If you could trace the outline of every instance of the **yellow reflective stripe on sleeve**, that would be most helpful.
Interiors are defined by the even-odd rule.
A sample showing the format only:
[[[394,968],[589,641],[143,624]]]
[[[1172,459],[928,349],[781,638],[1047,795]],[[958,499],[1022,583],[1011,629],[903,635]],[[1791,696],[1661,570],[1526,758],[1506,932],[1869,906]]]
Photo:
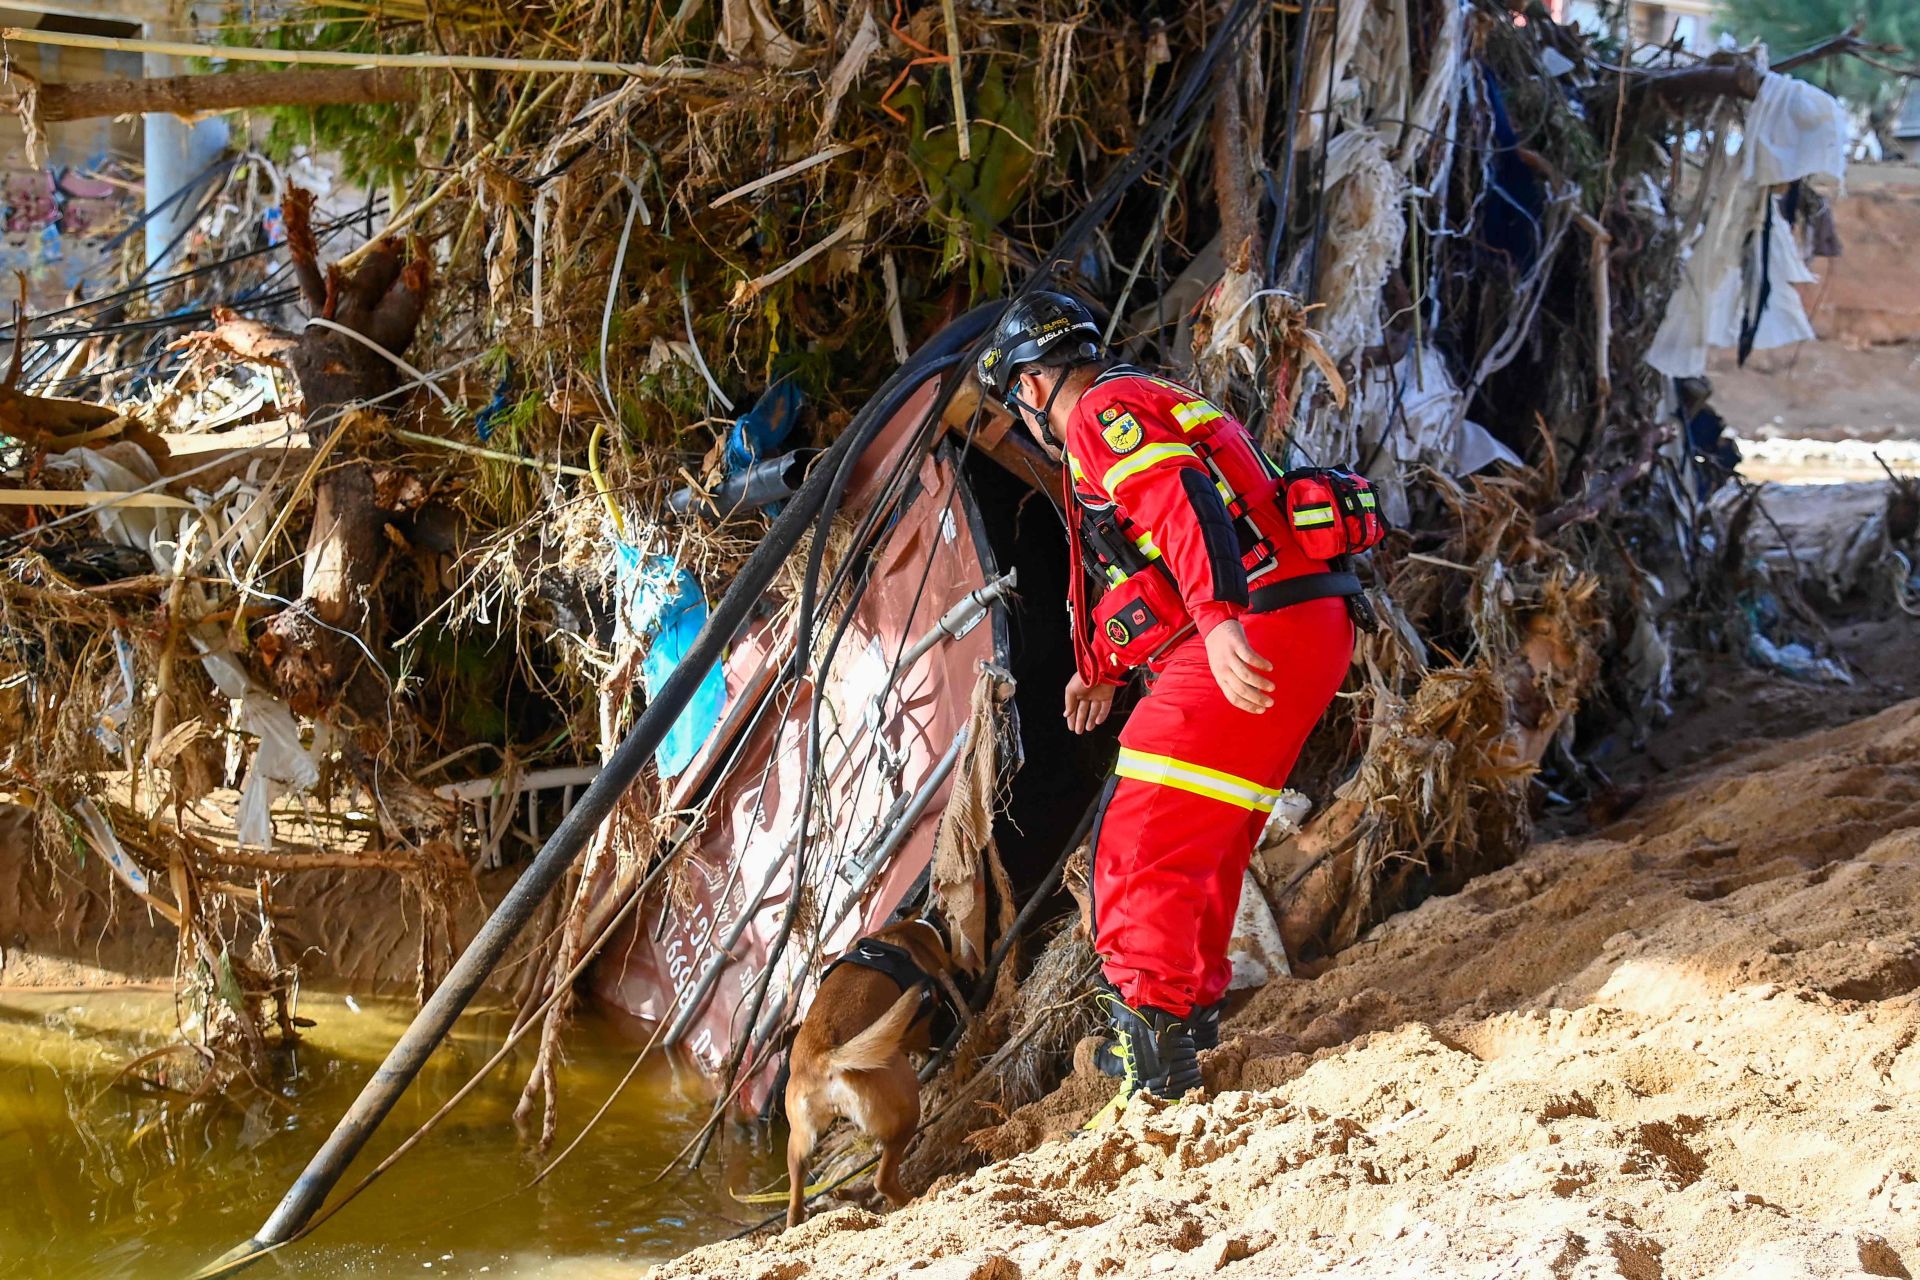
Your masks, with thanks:
[[[1076,480],[1085,480],[1086,476],[1078,460],[1069,454],[1067,458],[1072,478]]]
[[[1247,779],[1200,765],[1122,747],[1114,770],[1119,777],[1170,787],[1224,802],[1253,812],[1270,813],[1278,801],[1280,792],[1268,790]]]
[[[1296,507],[1292,513],[1292,523],[1297,527],[1316,527],[1333,524],[1336,518],[1332,506],[1316,506],[1314,507]]]
[[[1143,532],[1134,539],[1136,547],[1149,559],[1157,559],[1161,557],[1162,553],[1155,543],[1150,532]]]
[[[1195,400],[1172,406],[1171,412],[1179,426],[1185,431],[1190,431],[1198,426],[1225,416],[1223,412],[1205,400]]]
[[[1191,457],[1197,459],[1198,455],[1189,445],[1174,443],[1160,443],[1147,446],[1118,462],[1103,475],[1101,485],[1108,494],[1113,494],[1119,483],[1150,468],[1159,463],[1175,457]]]

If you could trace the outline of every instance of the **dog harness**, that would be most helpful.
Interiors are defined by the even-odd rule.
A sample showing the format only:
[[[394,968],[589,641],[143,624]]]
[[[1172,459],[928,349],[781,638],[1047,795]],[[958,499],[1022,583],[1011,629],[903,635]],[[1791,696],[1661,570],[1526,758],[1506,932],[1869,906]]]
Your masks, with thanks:
[[[865,936],[858,940],[852,948],[829,964],[821,977],[822,983],[838,967],[850,964],[879,972],[895,983],[903,993],[917,985],[923,989],[920,1004],[913,1020],[914,1025],[931,1016],[937,1006],[947,1003],[936,982],[913,959],[910,953],[897,945]]]

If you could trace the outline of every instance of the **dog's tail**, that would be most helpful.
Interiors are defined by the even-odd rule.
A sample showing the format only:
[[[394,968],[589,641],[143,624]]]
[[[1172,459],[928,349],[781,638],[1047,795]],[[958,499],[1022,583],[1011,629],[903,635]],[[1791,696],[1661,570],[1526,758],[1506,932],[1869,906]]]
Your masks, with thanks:
[[[863,1071],[874,1070],[884,1067],[898,1050],[918,1011],[922,996],[922,984],[916,984],[904,992],[882,1016],[853,1039],[831,1052],[828,1058],[829,1072]]]

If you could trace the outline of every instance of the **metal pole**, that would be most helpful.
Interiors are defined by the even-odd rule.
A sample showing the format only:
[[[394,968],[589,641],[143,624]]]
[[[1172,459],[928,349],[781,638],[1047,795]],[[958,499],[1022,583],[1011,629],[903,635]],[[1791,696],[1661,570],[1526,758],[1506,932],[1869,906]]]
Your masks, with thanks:
[[[862,878],[847,891],[831,922],[816,934],[817,941],[826,942],[846,919],[930,805],[933,794],[949,777],[970,738],[971,725],[959,731],[933,770],[909,799],[905,810],[886,832],[880,845],[856,871]],[[755,1045],[763,1043],[782,1022],[793,989],[790,985],[768,1010],[756,1026],[752,1040]]]

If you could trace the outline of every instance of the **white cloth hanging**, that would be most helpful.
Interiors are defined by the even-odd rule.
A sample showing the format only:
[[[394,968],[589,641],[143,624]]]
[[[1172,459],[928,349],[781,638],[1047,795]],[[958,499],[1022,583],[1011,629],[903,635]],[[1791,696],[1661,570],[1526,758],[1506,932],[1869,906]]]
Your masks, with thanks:
[[[1744,181],[1764,186],[1794,181],[1811,176],[1825,176],[1839,183],[1844,177],[1849,126],[1846,111],[1835,98],[1810,83],[1769,71],[1746,118],[1742,148]]]
[[[1684,254],[1681,278],[1645,358],[1649,365],[1673,378],[1704,375],[1710,348],[1738,346],[1745,321],[1753,320],[1753,349],[1775,348],[1815,337],[1795,285],[1818,279],[1803,261],[1771,188],[1814,175],[1839,180],[1844,176],[1846,116],[1837,102],[1817,87],[1768,72],[1746,120],[1738,156],[1716,155],[1708,167],[1705,223]]]

